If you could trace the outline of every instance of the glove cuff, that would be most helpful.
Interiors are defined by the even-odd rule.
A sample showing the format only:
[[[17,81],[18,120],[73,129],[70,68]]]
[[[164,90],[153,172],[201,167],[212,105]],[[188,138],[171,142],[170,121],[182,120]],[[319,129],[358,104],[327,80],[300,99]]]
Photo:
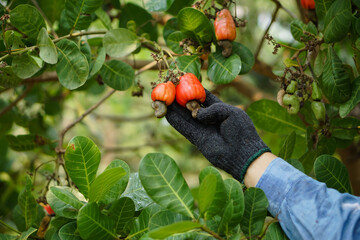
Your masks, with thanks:
[[[242,183],[244,183],[244,177],[248,168],[252,162],[264,153],[267,152],[271,152],[270,148],[266,147],[264,147],[251,156],[245,163],[243,167],[240,172],[240,175],[235,177]]]

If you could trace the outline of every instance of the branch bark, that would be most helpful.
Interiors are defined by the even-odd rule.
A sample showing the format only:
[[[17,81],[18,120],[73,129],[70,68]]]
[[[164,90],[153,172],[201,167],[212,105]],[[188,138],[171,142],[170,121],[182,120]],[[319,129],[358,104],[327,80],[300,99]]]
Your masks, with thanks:
[[[13,102],[2,110],[0,112],[0,117],[1,117],[7,113],[9,111],[15,106],[16,106],[18,102],[22,100],[22,99],[26,97],[27,93],[32,89],[33,85],[34,84],[28,84],[24,92]]]

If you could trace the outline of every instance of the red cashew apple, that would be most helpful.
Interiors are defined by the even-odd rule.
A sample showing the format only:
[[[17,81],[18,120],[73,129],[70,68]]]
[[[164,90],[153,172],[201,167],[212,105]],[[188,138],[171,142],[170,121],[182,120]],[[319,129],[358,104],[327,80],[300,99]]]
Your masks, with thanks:
[[[232,53],[232,41],[235,40],[236,36],[236,26],[229,10],[225,9],[224,9],[216,13],[216,18],[214,22],[215,34],[218,41],[218,45],[222,47],[223,48],[222,55],[225,57],[229,57]]]
[[[304,9],[312,10],[315,9],[315,1],[313,0],[301,0],[301,4]]]
[[[44,205],[42,205],[45,210],[48,214],[49,215],[54,215],[55,214],[50,205],[48,204]]]
[[[202,85],[198,79],[194,74],[190,73],[186,73],[186,74],[180,77],[180,79],[179,83],[176,87],[176,100],[178,104],[192,111],[192,115],[195,119],[200,106],[200,104],[204,102],[206,97],[206,95],[205,90]]]
[[[171,105],[175,98],[175,94],[176,90],[175,89],[175,85],[170,81],[167,82],[158,84],[152,91],[151,97],[153,101],[152,106],[155,111],[155,116],[159,118],[160,118],[166,115],[167,110],[167,106]]]

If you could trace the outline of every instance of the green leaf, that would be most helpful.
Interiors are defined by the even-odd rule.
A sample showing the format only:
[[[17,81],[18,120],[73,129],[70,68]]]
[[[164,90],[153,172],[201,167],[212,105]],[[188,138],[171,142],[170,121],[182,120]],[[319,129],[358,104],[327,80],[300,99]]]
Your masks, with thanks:
[[[237,55],[240,57],[241,63],[241,68],[240,75],[248,73],[251,70],[255,63],[255,59],[253,54],[250,50],[249,48],[242,44],[237,42],[233,42],[232,45],[232,53]]]
[[[200,172],[199,179],[202,186],[202,183],[208,175],[212,175],[216,176],[215,194],[214,194],[213,198],[210,203],[206,203],[209,205],[203,210],[206,210],[206,215],[205,213],[206,218],[210,218],[218,214],[221,214],[224,209],[226,205],[226,191],[225,187],[224,182],[219,171],[215,168],[211,166],[209,166],[205,168]],[[200,205],[200,199],[204,197],[199,193],[198,200]],[[213,186],[212,180],[209,180],[209,184]],[[206,199],[201,200],[206,202]]]
[[[0,240],[18,240],[19,235],[18,237],[18,235],[14,235],[4,234],[0,233]]]
[[[126,5],[121,8],[121,14],[119,20],[119,27],[124,28],[128,27],[127,26],[128,21],[133,20],[136,24],[136,33],[137,35],[141,35],[144,33],[148,33],[150,36],[150,40],[155,41],[157,41],[158,37],[158,33],[157,28],[156,21],[150,13],[140,6],[137,5],[133,3],[132,3],[127,2]]]
[[[83,239],[81,238],[79,233],[77,230],[77,225],[75,221],[73,222],[68,223],[61,227],[61,228],[58,233],[61,240],[79,240]]]
[[[236,76],[240,73],[242,64],[241,61],[240,57],[236,54],[231,55],[230,57],[226,58],[223,57],[220,51],[215,52],[217,53],[211,53],[209,56],[209,64],[207,73],[210,80],[216,84],[225,84],[230,82],[234,80]]]
[[[179,12],[177,17],[179,29],[188,37],[189,37],[196,41],[201,45],[204,43],[210,42],[212,40],[214,33],[213,27],[208,19],[205,14],[200,11],[193,8],[184,8]]]
[[[355,107],[360,101],[360,77],[357,77],[354,82],[354,86],[352,87],[352,91],[351,98],[347,101],[345,103],[341,104],[339,109],[339,113],[342,118],[346,117]]]
[[[314,170],[317,181],[325,182],[328,188],[333,188],[337,190],[342,193],[349,192],[351,195],[352,191],[350,183],[348,172],[344,164],[334,157],[330,155],[320,155],[316,160],[314,164]]]
[[[162,11],[166,11],[171,6],[174,1],[175,0],[144,0],[145,7],[148,11],[153,12]]]
[[[10,148],[16,151],[27,151],[32,150],[43,145],[43,141],[45,141],[47,140],[42,137],[37,135],[30,134],[26,135],[16,135],[18,136],[11,135],[7,135],[6,137]]]
[[[194,0],[174,0],[170,7],[166,12],[172,14],[170,15],[176,16],[180,10],[186,7],[190,7],[194,2]]]
[[[84,54],[86,58],[89,65],[90,65],[91,59],[91,49],[89,43],[85,40],[80,40],[78,43],[80,51]]]
[[[108,31],[105,35],[103,39],[103,45],[105,49],[107,54],[112,57],[119,58],[126,56],[130,54],[134,51],[140,46],[140,42],[136,34],[127,29],[123,28],[118,28],[120,29],[115,29]]]
[[[114,227],[115,223],[113,219],[106,216],[101,213],[99,208],[97,204],[93,202],[94,203],[89,203],[85,205],[80,209],[77,220],[77,224],[80,235],[83,239],[102,239],[104,240],[117,238]]]
[[[31,191],[32,191],[33,185],[30,176],[26,176],[26,183],[25,187],[20,193],[18,197],[18,202],[23,218],[24,216],[25,224],[25,228],[28,229],[34,224],[37,219],[38,215],[38,211],[37,207],[38,205]]]
[[[323,25],[323,23],[324,19],[328,12],[330,7],[334,1],[335,0],[315,0],[316,11],[316,15],[321,25]]]
[[[23,4],[19,5],[10,12],[10,20],[13,25],[22,32],[26,34],[30,39],[32,41],[36,40],[37,37],[39,32],[42,28],[46,28],[46,26],[45,22],[43,18],[37,9],[33,6],[26,4]]]
[[[90,186],[95,179],[98,168],[100,162],[101,154],[98,148],[93,141],[88,138],[81,136],[77,136],[71,139],[66,149],[65,156],[65,164],[66,170],[72,180],[76,185],[81,193],[87,198],[90,190]]]
[[[172,32],[166,39],[166,45],[173,51],[178,54],[183,54],[183,49],[184,48],[180,47],[180,41],[181,41],[187,37],[180,31],[174,31],[176,32]]]
[[[167,42],[167,38],[169,37],[171,33],[178,31],[179,31],[177,20],[177,18],[170,18],[165,24],[163,30],[163,37],[165,41],[166,42]]]
[[[352,16],[351,1],[349,0],[336,0],[331,6],[328,11],[325,17],[324,22],[325,27],[324,30],[324,39],[325,43],[333,43],[341,40],[346,37],[351,25]]]
[[[267,213],[268,201],[262,189],[256,188],[248,188],[245,192],[244,197],[245,195],[245,211],[242,219],[240,223],[241,229],[246,236],[251,239],[255,236],[260,234],[262,230]]]
[[[22,80],[22,79],[15,75],[11,66],[6,66],[2,68],[0,68],[0,90],[1,88],[1,87],[8,88],[17,87]]]
[[[335,137],[340,139],[349,140],[353,140],[353,138],[359,135],[358,130],[359,125],[360,127],[360,119],[350,117],[342,119],[337,118],[331,121],[331,127],[333,128],[332,133],[332,137]]]
[[[212,174],[208,174],[203,180],[200,185],[199,190],[199,197],[198,202],[200,213],[204,215],[205,213],[209,208],[214,200],[216,192],[216,188],[217,180],[216,175]]]
[[[57,20],[59,20],[62,10],[65,8],[65,0],[47,1],[49,0],[37,0],[38,3],[40,7],[43,11],[44,13],[51,22],[53,22]]]
[[[343,103],[348,100],[351,96],[351,84],[350,77],[348,73],[344,68],[342,62],[338,56],[337,56],[333,47],[329,47],[327,57],[324,68],[320,83],[322,88],[323,92],[330,102],[337,103]]]
[[[131,87],[135,79],[135,73],[132,67],[126,63],[123,62],[118,60],[111,60],[109,61],[104,63],[103,66],[100,71],[100,74],[104,82],[109,86],[115,89],[120,91],[125,90]]]
[[[52,186],[48,192],[46,197],[49,204],[53,210],[56,214],[56,216],[60,216],[73,219],[77,219],[76,218],[78,214],[78,210],[83,206],[83,203],[72,193],[72,189],[66,187],[60,186]]]
[[[32,227],[31,227],[26,231],[21,233],[20,237],[17,239],[21,240],[25,240],[29,238],[28,237],[32,234],[37,231],[37,229]],[[1,235],[0,238],[1,240]]]
[[[131,198],[125,197],[123,197],[118,199],[113,202],[109,211],[109,216],[114,219],[115,223],[115,228],[117,233],[120,233],[125,227],[133,218],[135,213],[135,205]]]
[[[218,230],[219,233],[227,233],[232,230],[229,225],[231,220],[233,216],[233,212],[234,208],[233,202],[231,199],[227,204],[225,208],[224,212],[219,225]]]
[[[58,57],[57,50],[54,43],[53,42],[50,38],[45,28],[42,28],[39,33],[37,40],[37,43],[39,47],[40,51],[39,55],[41,59],[50,64],[56,64],[58,60]]]
[[[292,21],[290,25],[291,32],[294,38],[295,39],[300,42],[302,42],[307,41],[311,39],[311,37],[305,34],[305,32],[310,33],[315,36],[318,34],[317,29],[315,25],[311,22],[310,22],[307,24],[303,23],[300,19],[296,19]]]
[[[106,29],[108,30],[112,29],[111,20],[108,14],[100,7],[101,8],[98,8],[95,12],[96,16],[98,17]]]
[[[224,182],[227,194],[227,202],[232,201],[233,208],[231,220],[229,223],[230,228],[235,226],[239,224],[244,212],[245,205],[244,204],[244,196],[241,184],[237,181],[231,178],[227,179],[225,179]]]
[[[303,122],[297,116],[291,115],[287,113],[286,109],[282,108],[277,102],[269,100],[264,99],[255,102],[251,104],[247,110],[247,113],[250,117],[254,123],[256,127],[271,132],[281,134],[287,134],[292,131],[296,131],[304,133],[306,132],[306,128]]]
[[[72,90],[78,88],[83,85],[86,81],[89,73],[89,67],[88,62],[85,55],[81,52],[77,45],[72,41],[65,39],[63,39],[56,44],[58,51],[58,62],[56,65],[56,70],[60,83],[66,88]]]
[[[285,160],[291,158],[292,154],[294,150],[296,139],[296,133],[294,132],[290,132],[292,133],[288,135],[278,155],[278,157],[279,157]]]
[[[13,58],[12,63],[12,69],[15,74],[19,77],[23,79],[29,78],[33,76],[36,73],[43,67],[44,63],[40,58],[28,52],[21,55],[18,55]]]
[[[286,240],[288,239],[286,235],[282,229],[279,223],[277,222],[273,222],[275,223],[271,223],[266,232],[265,236],[265,240]]]
[[[188,73],[192,73],[198,78],[202,77],[201,76],[201,64],[199,58],[196,56],[181,56],[176,59],[176,62],[180,70],[185,72]]]
[[[122,195],[124,197],[128,197],[132,199],[134,201],[135,205],[135,209],[136,211],[140,211],[145,208],[153,202],[152,200],[147,194],[141,183],[138,173],[131,173],[129,179],[129,183],[127,187]]]
[[[125,176],[124,176],[119,180],[110,189],[103,198],[101,202],[105,204],[108,204],[112,202],[117,199],[119,199],[121,195],[125,190],[128,184],[129,180],[130,173],[130,169],[126,162],[119,160],[113,160],[107,167],[105,170],[106,171],[116,167],[122,167],[125,172]]]
[[[189,231],[194,229],[199,228],[203,225],[200,223],[189,221],[183,221],[181,222],[173,223],[173,224],[161,227],[153,231],[149,232],[149,236],[156,239],[163,239],[177,233],[181,233]]]
[[[155,213],[151,218],[149,222],[149,231],[154,231],[152,230],[158,229],[165,226],[170,225],[177,222],[188,220],[190,220],[189,218],[181,214],[175,213],[171,211],[166,210],[162,210]]]
[[[98,51],[98,55],[94,62],[91,63],[90,68],[89,78],[93,77],[95,75],[99,72],[103,65],[105,61],[106,57],[106,53],[104,48],[102,46]]]
[[[16,226],[19,231],[26,231],[26,224],[25,220],[24,215],[18,203],[13,210],[12,215],[12,219],[14,222]]]
[[[89,202],[98,202],[104,198],[108,192],[122,177],[126,175],[126,173],[124,169],[120,167],[115,167],[117,168],[112,168],[105,171],[103,173],[96,177],[96,179],[91,183],[89,191]]]
[[[144,209],[142,211],[138,218],[136,219],[130,227],[131,228],[130,233],[128,236],[128,239],[138,239],[143,235],[149,230],[149,223],[150,219],[154,216],[154,214],[160,211],[160,206],[156,204],[152,204]]]
[[[165,154],[157,153],[149,153],[141,160],[139,168],[139,175],[141,182],[149,196],[157,203],[161,206],[169,210],[194,218],[193,212],[194,205],[194,201],[189,188],[183,177],[181,172],[174,160]]]
[[[72,1],[66,1],[65,10],[66,15],[68,24],[73,29],[80,30],[88,28],[91,22],[91,18],[90,14],[96,11],[102,5],[103,1],[101,0],[74,0]]]

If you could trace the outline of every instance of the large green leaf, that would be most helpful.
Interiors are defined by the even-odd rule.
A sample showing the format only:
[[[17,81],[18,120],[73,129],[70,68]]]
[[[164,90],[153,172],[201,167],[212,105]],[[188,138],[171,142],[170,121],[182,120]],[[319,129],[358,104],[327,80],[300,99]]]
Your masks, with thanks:
[[[240,57],[236,54],[234,54],[227,58],[223,57],[220,51],[218,51],[215,53],[210,54],[208,59],[209,63],[207,74],[211,81],[217,84],[225,84],[230,82],[234,80],[236,76],[240,73],[242,64]]]
[[[67,39],[63,39],[56,44],[58,51],[58,62],[56,65],[56,70],[60,83],[65,87],[71,90],[75,89],[81,86],[86,82],[89,72],[89,65],[85,55],[81,52],[76,43]]]
[[[174,1],[175,0],[144,0],[145,8],[149,11],[166,11],[171,6]]]
[[[26,4],[23,4],[19,5],[10,12],[10,20],[13,25],[22,32],[26,34],[30,39],[31,41],[35,41],[37,37],[39,32],[42,28],[46,28],[46,26],[45,22],[43,18],[37,9],[33,6]]]
[[[33,185],[30,176],[26,176],[26,183],[24,188],[20,193],[18,197],[18,202],[23,218],[24,216],[26,230],[27,229],[28,229],[34,224],[37,219],[38,215],[38,211],[37,207],[38,205],[31,191],[32,191]]]
[[[187,37],[180,31],[176,31],[169,34],[169,35],[166,39],[166,45],[174,52],[178,54],[183,54],[183,49],[180,45],[180,42]]]
[[[290,26],[291,32],[294,38],[295,39],[300,42],[302,42],[312,39],[307,35],[304,33],[310,33],[315,36],[317,35],[317,29],[315,25],[311,22],[310,22],[307,24],[303,23],[300,19],[296,19],[292,21]]]
[[[81,238],[79,233],[77,230],[77,225],[75,221],[73,222],[68,223],[61,227],[61,228],[58,233],[61,240],[79,240],[83,239]]]
[[[62,10],[65,8],[65,0],[47,1],[49,0],[37,0],[38,3],[40,7],[43,11],[44,13],[51,22],[53,22],[57,20],[59,20]]]
[[[88,138],[81,136],[77,136],[71,139],[66,149],[65,156],[65,164],[66,170],[72,180],[76,185],[81,193],[86,197],[88,197],[89,192],[91,184],[95,180],[96,174],[100,161],[101,156],[100,152],[98,148],[93,141]]]
[[[253,237],[260,234],[262,230],[267,213],[268,201],[262,189],[256,188],[248,188],[245,192],[244,197],[245,195],[245,211],[242,219],[240,223],[241,229],[246,236],[250,239],[254,239]]]
[[[163,37],[165,41],[166,42],[169,35],[173,33],[174,32],[179,31],[178,23],[177,22],[177,18],[172,18],[168,20],[165,24],[163,30]]]
[[[348,100],[351,96],[351,82],[350,77],[348,73],[343,66],[342,62],[336,53],[333,47],[329,47],[327,57],[324,68],[324,71],[321,78],[321,86],[324,94],[331,102],[336,103],[343,103]]]
[[[196,41],[201,45],[204,43],[210,42],[212,40],[214,33],[213,27],[208,19],[205,14],[200,11],[193,8],[183,8],[178,14],[177,19],[178,17],[178,24],[179,28],[186,36],[191,38]]]
[[[121,14],[119,20],[119,27],[124,28],[128,27],[127,26],[127,21],[133,20],[136,24],[136,35],[140,35],[144,33],[148,33],[150,35],[150,39],[153,41],[157,41],[158,35],[156,23],[156,21],[149,12],[148,12],[143,8],[133,3],[127,3],[126,5],[122,7],[121,12]]]
[[[18,136],[11,135],[7,135],[6,138],[8,142],[10,148],[16,151],[27,151],[32,150],[43,145],[43,141],[45,141],[45,139],[40,136],[32,134],[28,134],[26,135],[16,135]]]
[[[37,43],[39,47],[40,51],[39,56],[46,62],[50,64],[56,64],[58,60],[58,57],[57,50],[54,43],[53,42],[50,38],[45,28],[42,28],[39,33],[37,40]]]
[[[169,13],[174,16],[177,15],[180,10],[186,7],[190,7],[194,2],[194,0],[174,0],[170,7],[167,11],[167,13]]]
[[[72,27],[70,28],[80,30],[85,29],[89,26],[91,22],[91,18],[90,14],[96,11],[102,5],[103,1],[104,0],[73,0],[71,1],[66,1],[65,10],[67,18],[67,22]]]
[[[203,214],[209,209],[211,205],[214,200],[216,192],[217,179],[215,174],[208,174],[203,180],[200,185],[198,195],[198,202],[200,213]]]
[[[193,212],[194,204],[194,200],[191,194],[189,187],[184,179],[180,170],[173,159],[164,154],[158,153],[149,153],[141,160],[139,168],[139,174],[141,182],[149,196],[156,202],[163,207],[169,210],[194,218]]]
[[[270,225],[267,230],[265,236],[265,240],[286,240],[288,239],[281,227],[279,223],[276,222],[271,224]]]
[[[255,63],[255,59],[253,54],[250,50],[249,48],[242,44],[237,42],[233,42],[232,45],[232,52],[233,54],[237,54],[240,58],[241,62],[241,70],[239,74],[244,74],[249,73]]]
[[[29,78],[33,76],[36,73],[43,67],[44,63],[39,57],[32,54],[28,52],[24,53],[25,54],[15,56],[12,61],[12,69],[15,74],[19,77],[23,79]]]
[[[232,201],[233,208],[231,220],[228,224],[231,227],[229,228],[234,227],[239,224],[244,212],[245,205],[244,200],[244,196],[241,184],[237,181],[231,178],[227,179],[225,179],[224,182],[227,194],[227,202]]]
[[[145,208],[153,202],[152,200],[147,194],[141,183],[138,173],[131,173],[129,179],[129,183],[127,187],[122,195],[124,197],[128,197],[132,199],[134,201],[135,205],[135,209],[136,211],[140,211]]]
[[[103,39],[103,45],[106,51],[106,52],[109,56],[118,58],[126,56],[130,54],[134,51],[140,46],[140,42],[136,34],[127,29],[123,28],[118,28],[120,29],[115,29],[108,31],[105,35]]]
[[[98,8],[95,12],[95,13],[98,18],[102,23],[107,30],[108,30],[112,29],[111,20],[109,15],[100,7],[101,8]]]
[[[130,173],[130,169],[126,162],[119,160],[113,160],[107,167],[105,170],[106,171],[116,167],[121,167],[125,172],[125,176],[124,176],[119,180],[110,189],[106,194],[101,201],[103,203],[108,204],[112,202],[117,199],[119,199],[121,195],[125,190],[128,184]]]
[[[48,192],[46,197],[49,204],[53,210],[56,214],[56,216],[70,218],[72,219],[76,219],[78,212],[78,211],[83,205],[83,203],[70,191],[73,191],[69,188],[61,186],[52,186]]]
[[[335,189],[342,193],[347,192],[352,193],[351,185],[350,184],[348,172],[344,164],[334,157],[330,155],[320,155],[316,160],[314,164],[314,170],[316,178],[319,181],[326,183],[327,187]]]
[[[118,60],[111,60],[109,61],[104,63],[103,66],[100,71],[100,74],[104,82],[109,86],[117,90],[125,90],[132,86],[133,83],[135,79],[135,73],[132,67],[126,63],[123,62]]]
[[[37,229],[32,227],[31,227],[26,231],[21,233],[20,238],[19,236],[18,240],[24,240],[28,239],[30,235],[37,231]],[[0,235],[0,239],[2,239],[1,237]]]
[[[96,177],[96,179],[91,183],[89,191],[89,202],[97,202],[103,199],[111,188],[124,176],[126,175],[126,173],[124,169],[120,167],[115,167],[117,168],[112,168],[105,171],[103,173]]]
[[[156,204],[152,204],[144,209],[142,211],[138,218],[134,221],[130,227],[130,234],[128,235],[128,239],[138,239],[147,232],[148,232],[149,228],[149,222],[152,217],[156,213],[160,211],[160,206]]]
[[[91,63],[90,68],[89,78],[93,77],[93,76],[99,72],[103,65],[105,61],[106,57],[106,53],[104,48],[102,46],[98,51],[98,55],[96,59]]]
[[[315,0],[316,11],[316,15],[318,19],[319,20],[321,25],[323,25],[323,21],[328,12],[330,7],[334,1],[335,0]]]
[[[125,227],[133,218],[135,213],[135,205],[131,198],[125,197],[123,197],[118,199],[113,202],[109,211],[109,216],[115,220],[115,224],[114,228],[115,228],[117,233],[120,233]]]
[[[247,113],[250,117],[254,123],[256,127],[270,132],[282,134],[287,134],[294,130],[299,132],[306,133],[306,128],[303,122],[297,116],[291,115],[287,113],[286,109],[282,108],[277,102],[269,100],[264,99],[253,103],[250,106],[247,110]]]
[[[208,206],[203,210],[207,210],[205,215],[208,219],[218,214],[221,214],[224,209],[226,205],[226,191],[225,187],[224,182],[219,171],[215,168],[211,166],[209,166],[205,168],[200,172],[199,178],[201,185],[205,179],[208,175],[212,175],[216,176],[216,180],[215,191],[213,198],[208,204],[207,202]],[[206,201],[203,196],[200,196],[200,191],[198,196],[199,202],[200,205],[200,199],[202,199],[202,201]],[[213,185],[212,180],[210,180],[208,184]],[[204,187],[206,188],[206,184]]]
[[[353,140],[354,138],[355,137],[359,135],[358,131],[359,131],[358,127],[360,126],[360,119],[351,117],[341,119],[337,118],[332,120],[331,122],[332,132],[332,137],[334,137],[340,139],[349,140]]]
[[[234,207],[233,202],[231,199],[227,204],[224,211],[220,222],[218,227],[218,231],[216,232],[223,234],[221,233],[225,233],[228,234],[231,230],[232,229],[229,225],[232,219],[233,215]]]
[[[104,240],[117,238],[114,227],[115,223],[114,219],[108,217],[102,214],[97,204],[94,201],[93,203],[89,203],[85,205],[80,209],[77,220],[77,224],[80,235],[83,239],[102,239]]]
[[[201,64],[198,57],[196,56],[181,56],[176,59],[176,61],[178,66],[180,70],[185,72],[188,73],[192,73],[198,78],[202,77],[201,76]]]
[[[163,239],[168,237],[172,235],[177,233],[181,233],[189,231],[194,229],[199,228],[203,225],[200,223],[189,221],[182,221],[180,222],[174,223],[166,226],[160,227],[160,228],[150,232],[149,235],[151,237],[157,239]]]
[[[351,25],[352,15],[351,4],[351,0],[336,0],[331,6],[328,11],[325,17],[324,22],[325,27],[324,30],[324,41],[327,43],[333,43],[342,40],[347,34]]]
[[[278,157],[280,157],[286,160],[287,159],[291,158],[291,156],[294,150],[296,139],[296,134],[297,133],[293,132],[292,133],[288,135],[278,155]]]
[[[351,98],[340,106],[339,111],[340,116],[343,118],[347,116],[355,107],[360,101],[360,77],[359,77],[354,80],[354,85],[352,88]]]

